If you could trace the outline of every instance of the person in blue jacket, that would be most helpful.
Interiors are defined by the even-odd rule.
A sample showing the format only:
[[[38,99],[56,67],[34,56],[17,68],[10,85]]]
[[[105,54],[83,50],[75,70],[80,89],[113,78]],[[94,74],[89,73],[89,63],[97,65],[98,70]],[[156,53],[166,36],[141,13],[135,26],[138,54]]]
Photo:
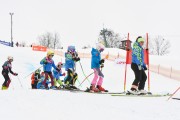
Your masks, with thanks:
[[[62,61],[61,63],[60,61],[57,66],[57,67],[60,71],[55,70],[57,69],[53,69],[54,85],[55,87],[60,89],[63,88],[63,84],[61,80],[60,81],[60,76],[65,76],[65,73],[62,73],[62,69],[61,69],[63,65]],[[58,82],[59,86],[58,88],[57,84]]]
[[[92,48],[91,55],[92,55],[91,62],[91,69],[95,70],[94,71],[94,77],[91,83],[90,90],[94,92],[97,92],[102,91],[107,92],[107,90],[105,90],[102,86],[104,76],[101,70],[99,69],[104,67],[104,61],[106,60],[102,59],[101,60],[101,55],[100,53],[104,51],[105,47],[102,43],[98,43],[95,50],[95,48]],[[99,81],[98,79],[99,77]]]
[[[40,78],[38,81],[36,88],[38,89],[42,89],[44,87],[43,82],[45,78],[45,74],[46,73],[42,72],[41,71]],[[48,89],[49,89],[48,84],[52,83],[49,81],[49,76],[47,80],[46,79],[45,88]]]
[[[78,61],[80,61],[80,58],[79,58],[77,53],[75,49],[75,46],[68,46],[67,52],[65,54],[65,70],[67,71],[67,75],[64,80],[64,82],[66,86],[67,89],[71,88],[74,89],[78,89],[74,86],[76,81],[78,77],[78,74],[76,72],[76,67],[75,63]]]
[[[148,92],[144,90],[145,84],[147,77],[145,71],[146,70],[147,70],[146,64],[144,62],[144,51],[142,46],[144,45],[144,39],[140,36],[135,40],[137,41],[133,44],[132,57],[131,69],[133,70],[135,76],[135,80],[133,81],[132,86],[130,92],[130,93],[135,94],[145,94]]]
[[[51,80],[51,88],[54,89],[55,88],[54,85],[54,79],[51,71],[52,67],[58,71],[60,71],[55,65],[53,59],[52,58],[54,55],[54,51],[50,50],[47,52],[47,57],[43,58],[40,62],[41,65],[43,65],[43,69],[45,74],[45,78],[43,82],[44,87],[45,87],[46,81],[48,78],[49,76]]]

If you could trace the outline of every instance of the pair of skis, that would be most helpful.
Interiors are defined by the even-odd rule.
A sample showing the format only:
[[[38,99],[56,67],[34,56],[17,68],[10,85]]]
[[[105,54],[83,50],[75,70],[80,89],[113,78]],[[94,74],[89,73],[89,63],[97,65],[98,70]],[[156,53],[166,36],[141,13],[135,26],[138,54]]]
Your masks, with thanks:
[[[81,92],[85,93],[100,94],[108,94],[112,96],[127,97],[162,97],[169,96],[172,95],[168,93],[158,94],[154,94],[150,93],[146,94],[140,94],[136,95],[132,94],[129,94],[129,92],[94,92],[89,90],[89,88],[85,89],[87,90],[78,90],[80,89],[74,90],[68,90],[71,92]]]

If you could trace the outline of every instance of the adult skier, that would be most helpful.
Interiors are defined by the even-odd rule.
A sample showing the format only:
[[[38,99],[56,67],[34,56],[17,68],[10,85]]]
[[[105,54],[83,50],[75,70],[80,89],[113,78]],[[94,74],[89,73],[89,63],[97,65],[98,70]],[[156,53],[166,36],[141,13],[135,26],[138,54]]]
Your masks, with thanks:
[[[142,46],[144,45],[144,39],[140,36],[135,40],[137,41],[133,44],[132,57],[131,69],[133,70],[135,77],[135,79],[132,84],[131,90],[129,92],[133,94],[147,94],[147,91],[144,90],[145,84],[147,77],[146,72],[145,74],[145,70],[147,70],[146,64],[144,62],[144,51]]]

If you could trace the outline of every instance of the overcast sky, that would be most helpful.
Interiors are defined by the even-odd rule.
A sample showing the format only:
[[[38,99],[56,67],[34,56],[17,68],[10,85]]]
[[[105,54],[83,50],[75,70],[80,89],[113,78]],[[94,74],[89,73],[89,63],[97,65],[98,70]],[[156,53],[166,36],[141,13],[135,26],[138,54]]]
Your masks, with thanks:
[[[179,8],[180,3],[179,0],[0,0],[0,40],[10,41],[10,17],[9,12],[14,12],[13,19],[13,31],[14,41],[28,41],[28,43],[34,42],[37,40],[37,36],[42,34],[46,32],[58,32],[60,35],[61,41],[65,47],[66,46],[71,44],[73,45],[80,46],[89,44],[93,45],[97,41],[99,32],[102,28],[104,23],[105,28],[111,29],[120,34],[126,34],[130,31],[130,39],[135,39],[135,37],[139,35],[143,35],[147,32],[151,35],[164,35],[168,39],[170,39],[173,48],[178,48],[178,45],[180,36],[179,31],[180,33],[180,6]]]

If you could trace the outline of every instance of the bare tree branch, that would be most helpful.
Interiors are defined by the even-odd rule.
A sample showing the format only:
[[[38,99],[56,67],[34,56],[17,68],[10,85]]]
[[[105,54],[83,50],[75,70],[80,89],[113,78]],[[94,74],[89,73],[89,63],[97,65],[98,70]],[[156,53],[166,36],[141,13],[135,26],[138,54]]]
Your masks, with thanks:
[[[149,44],[150,48],[149,46],[150,50],[150,54],[159,55],[161,56],[169,53],[169,49],[171,46],[169,41],[164,39],[162,36],[159,36],[155,37],[156,38],[150,40]]]

